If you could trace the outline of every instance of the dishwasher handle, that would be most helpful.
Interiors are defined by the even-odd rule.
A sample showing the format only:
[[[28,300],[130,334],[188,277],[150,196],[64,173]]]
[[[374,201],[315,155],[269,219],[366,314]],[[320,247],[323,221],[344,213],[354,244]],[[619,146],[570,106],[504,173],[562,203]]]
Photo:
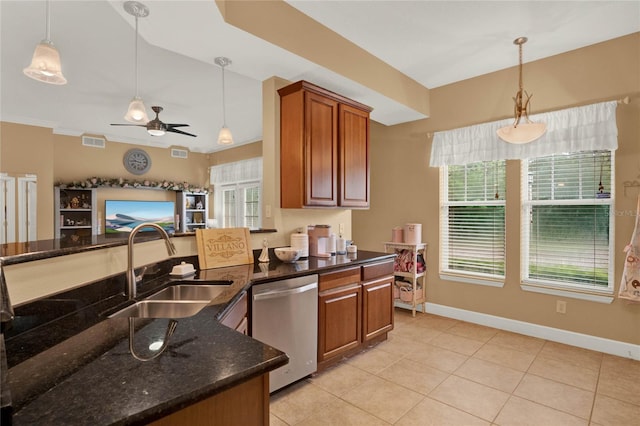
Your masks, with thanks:
[[[313,283],[302,286],[284,290],[269,291],[261,293],[254,293],[253,300],[263,300],[275,298],[283,297],[294,294],[303,293],[317,288],[317,283]]]

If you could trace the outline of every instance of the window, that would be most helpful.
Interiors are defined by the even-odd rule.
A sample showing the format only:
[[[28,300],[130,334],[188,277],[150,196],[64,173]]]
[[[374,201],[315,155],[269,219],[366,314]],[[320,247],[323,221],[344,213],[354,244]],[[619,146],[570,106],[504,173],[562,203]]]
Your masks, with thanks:
[[[470,163],[465,165],[445,166],[441,169],[442,188],[440,221],[441,227],[441,272],[484,279],[504,279],[505,271],[505,160]]]
[[[237,184],[222,185],[220,189],[221,195],[220,200],[221,204],[222,220],[219,220],[224,228],[231,227],[248,227],[252,229],[257,229],[261,227],[260,206],[260,191],[261,183],[256,181]]]
[[[601,151],[589,151],[567,154],[556,154],[523,161],[522,178],[523,215],[522,220],[522,278],[525,283],[568,289],[613,292],[612,251],[612,218],[613,198],[611,180],[614,168],[612,151]]]
[[[210,181],[214,188],[214,215],[221,227],[248,227],[252,229],[258,229],[262,226],[261,221],[262,157],[213,166],[210,172]]]

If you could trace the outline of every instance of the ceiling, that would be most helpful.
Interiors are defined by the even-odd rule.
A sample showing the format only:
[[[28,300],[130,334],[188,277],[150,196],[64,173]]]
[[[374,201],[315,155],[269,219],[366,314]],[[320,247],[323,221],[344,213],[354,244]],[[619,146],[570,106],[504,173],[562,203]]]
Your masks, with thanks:
[[[226,56],[233,62],[225,70],[226,120],[237,145],[262,140],[262,81],[274,76],[294,81],[305,79],[373,107],[372,119],[388,126],[427,117],[424,114],[347,77],[226,23],[214,0],[187,1],[143,0],[151,12],[148,17],[139,19],[139,93],[153,119],[152,104],[164,107],[159,119],[167,123],[189,123],[183,130],[199,135],[195,138],[169,133],[160,137],[150,137],[142,127],[112,127],[109,123],[125,123],[123,117],[135,90],[134,57],[135,19],[123,10],[123,1],[51,1],[51,39],[60,51],[67,86],[46,85],[23,76],[22,69],[28,66],[35,46],[45,35],[45,1],[0,1],[1,81],[0,120],[49,127],[56,133],[74,135],[104,135],[108,140],[150,146],[187,148],[194,152],[213,152],[224,148],[215,143],[223,120],[221,68],[213,63],[217,56]],[[287,1],[288,5],[319,22],[428,89],[517,65],[517,49],[512,42],[518,35],[530,38],[524,46],[524,63],[640,31],[640,1],[351,1]]]

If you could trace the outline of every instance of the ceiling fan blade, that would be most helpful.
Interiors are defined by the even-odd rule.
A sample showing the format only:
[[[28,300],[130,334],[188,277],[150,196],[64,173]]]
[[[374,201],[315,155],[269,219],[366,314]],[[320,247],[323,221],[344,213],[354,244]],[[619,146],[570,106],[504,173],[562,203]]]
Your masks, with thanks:
[[[189,136],[196,137],[198,136],[190,133],[189,133],[176,129],[174,129],[170,127],[165,130],[168,132],[172,132]]]
[[[115,123],[111,123],[111,125],[116,126],[131,126],[146,127],[146,124],[125,124]]]
[[[180,127],[191,126],[188,124],[178,124],[170,123],[166,123],[165,122],[166,126],[173,128],[171,127]]]

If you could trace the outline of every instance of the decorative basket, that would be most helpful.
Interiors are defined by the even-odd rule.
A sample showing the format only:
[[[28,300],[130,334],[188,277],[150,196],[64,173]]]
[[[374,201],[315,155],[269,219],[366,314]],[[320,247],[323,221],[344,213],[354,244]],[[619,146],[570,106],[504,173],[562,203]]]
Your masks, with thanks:
[[[402,287],[400,290],[400,300],[404,302],[412,302],[413,300],[413,296],[414,292],[410,288]]]
[[[402,293],[405,292],[410,292],[412,291],[412,287],[411,283],[404,281],[400,279],[396,279],[394,283],[394,298],[403,300],[402,299]]]

